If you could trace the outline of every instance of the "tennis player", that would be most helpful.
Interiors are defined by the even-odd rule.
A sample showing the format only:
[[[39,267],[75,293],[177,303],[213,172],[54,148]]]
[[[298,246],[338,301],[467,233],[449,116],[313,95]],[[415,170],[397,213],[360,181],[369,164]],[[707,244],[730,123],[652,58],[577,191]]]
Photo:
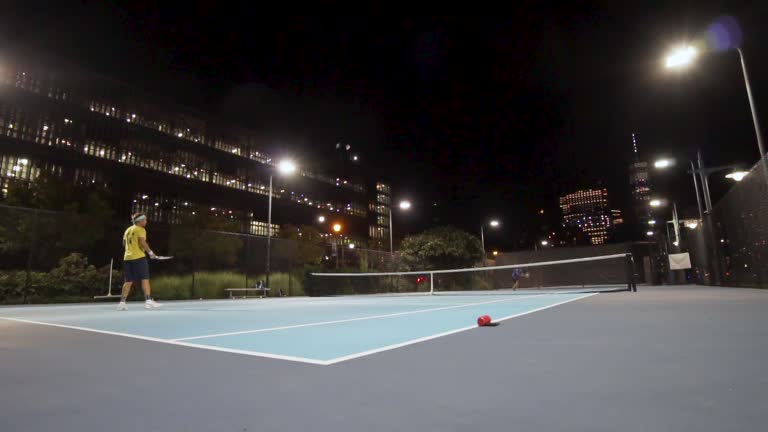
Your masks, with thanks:
[[[147,237],[145,227],[148,221],[145,213],[135,213],[132,218],[133,225],[127,228],[123,236],[123,243],[125,248],[124,261],[124,283],[122,290],[121,298],[117,308],[118,312],[128,310],[126,300],[134,282],[140,282],[145,298],[145,309],[152,309],[161,307],[162,305],[154,301],[151,296],[148,256],[153,259],[157,257],[147,243]]]
[[[516,268],[512,270],[512,278],[514,282],[513,289],[514,290],[518,289],[520,279],[524,276],[524,274],[523,270],[519,268]]]

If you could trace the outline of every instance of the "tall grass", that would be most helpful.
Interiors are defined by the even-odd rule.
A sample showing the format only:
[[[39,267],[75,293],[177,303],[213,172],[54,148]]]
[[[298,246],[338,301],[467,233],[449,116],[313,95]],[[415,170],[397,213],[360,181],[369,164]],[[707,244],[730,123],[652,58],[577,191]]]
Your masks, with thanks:
[[[194,276],[194,290],[192,274],[178,275],[165,275],[153,277],[151,284],[153,297],[164,300],[170,300],[200,298],[210,299],[215,298],[224,298],[229,296],[225,288],[246,288],[245,274],[230,272],[196,272]],[[288,273],[270,273],[270,296],[277,296],[281,287],[284,295],[299,296],[304,296],[303,285],[299,277],[293,276],[289,292]],[[257,281],[266,279],[264,275],[248,276],[248,287],[253,287]],[[239,291],[236,295],[243,295]]]
[[[269,296],[278,296],[279,291],[281,288],[284,296],[304,296],[305,294],[303,280],[295,274],[291,276],[290,287],[289,284],[289,273],[270,273]],[[266,276],[262,274],[254,277],[249,277],[249,283],[252,287],[258,280],[266,280]]]
[[[193,286],[193,274],[177,275],[164,275],[155,277],[151,280],[152,292],[154,298],[166,300],[201,298],[224,298],[228,294],[223,290],[226,288],[241,288],[245,287],[245,275],[233,272],[198,272],[194,274],[194,288]]]

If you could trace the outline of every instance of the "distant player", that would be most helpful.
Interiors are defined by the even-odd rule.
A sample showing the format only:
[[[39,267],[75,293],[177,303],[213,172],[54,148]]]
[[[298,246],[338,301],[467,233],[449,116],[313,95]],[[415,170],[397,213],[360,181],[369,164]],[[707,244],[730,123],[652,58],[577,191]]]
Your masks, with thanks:
[[[123,286],[120,302],[117,308],[118,312],[127,310],[126,300],[134,282],[140,282],[145,298],[145,309],[160,308],[161,304],[155,302],[151,297],[149,266],[147,255],[153,259],[157,257],[147,243],[147,236],[145,228],[148,221],[146,215],[142,213],[135,213],[132,218],[133,225],[125,230],[123,237],[123,243],[125,248],[124,261],[124,278],[125,282]]]
[[[513,288],[511,289],[515,290],[518,288],[520,279],[525,276],[523,270],[519,268],[516,268],[512,270],[512,278],[514,282]]]

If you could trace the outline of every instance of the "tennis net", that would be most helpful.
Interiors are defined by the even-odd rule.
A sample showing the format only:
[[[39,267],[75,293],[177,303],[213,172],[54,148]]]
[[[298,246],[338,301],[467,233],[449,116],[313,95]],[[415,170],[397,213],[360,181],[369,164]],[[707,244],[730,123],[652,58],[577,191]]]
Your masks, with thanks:
[[[617,254],[566,260],[524,263],[500,266],[457,269],[370,273],[311,273],[305,292],[311,296],[323,296],[369,294],[414,294],[451,295],[536,293],[593,292],[636,291],[634,262],[631,254]]]

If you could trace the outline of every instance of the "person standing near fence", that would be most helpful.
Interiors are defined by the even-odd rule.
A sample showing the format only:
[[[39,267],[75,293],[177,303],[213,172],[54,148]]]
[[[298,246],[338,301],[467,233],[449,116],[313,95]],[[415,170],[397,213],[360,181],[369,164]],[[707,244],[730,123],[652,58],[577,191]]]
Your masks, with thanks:
[[[117,308],[118,312],[127,310],[127,306],[126,301],[134,282],[140,282],[145,298],[145,309],[152,309],[161,307],[162,305],[154,301],[151,297],[148,255],[150,259],[157,257],[148,245],[147,241],[146,226],[148,221],[146,215],[142,213],[135,213],[132,218],[132,226],[126,229],[123,236],[123,243],[125,248],[124,261],[124,282],[120,302]]]

